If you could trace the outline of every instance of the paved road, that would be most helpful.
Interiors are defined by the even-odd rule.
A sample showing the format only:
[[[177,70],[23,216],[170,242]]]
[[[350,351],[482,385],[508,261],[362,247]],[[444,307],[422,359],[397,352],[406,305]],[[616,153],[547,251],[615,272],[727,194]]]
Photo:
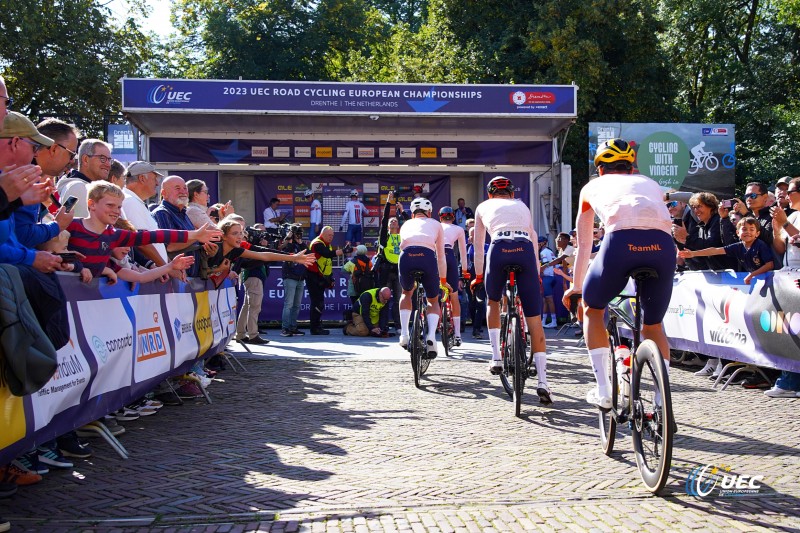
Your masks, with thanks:
[[[12,520],[15,531],[310,531],[314,532],[429,531],[567,531],[800,530],[800,501],[798,400],[770,400],[760,393],[738,390],[711,392],[708,381],[678,368],[671,372],[679,426],[671,479],[663,497],[652,497],[643,489],[633,462],[629,437],[618,438],[617,453],[610,459],[599,451],[595,413],[582,399],[593,379],[586,357],[573,338],[553,340],[549,374],[556,404],[544,409],[533,396],[526,397],[523,418],[514,418],[511,404],[486,368],[487,343],[467,344],[458,358],[434,360],[422,390],[414,389],[410,366],[394,343],[338,336],[283,339],[271,334],[272,344],[241,355],[249,373],[226,372],[211,388],[214,404],[196,403],[165,409],[157,416],[130,423],[122,440],[133,456],[127,462],[117,458],[106,444],[95,442],[96,455],[71,470],[50,473],[42,484],[23,489],[12,500],[0,500],[0,514]],[[733,473],[763,477],[758,495],[699,499],[686,494],[684,484],[692,468],[708,464],[731,467]]]

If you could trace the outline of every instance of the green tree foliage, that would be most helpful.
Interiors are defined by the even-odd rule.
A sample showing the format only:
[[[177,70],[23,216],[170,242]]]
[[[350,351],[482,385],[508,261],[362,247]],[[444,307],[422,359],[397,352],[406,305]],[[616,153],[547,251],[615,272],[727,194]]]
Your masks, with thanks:
[[[132,17],[120,25],[111,18],[111,12],[96,0],[12,0],[10,8],[7,2],[0,12],[0,64],[9,89],[16,101],[15,108],[35,120],[47,116],[58,116],[73,120],[90,135],[102,134],[103,116],[118,113],[121,108],[119,79],[126,75],[130,76],[143,74],[142,66],[147,64],[151,57],[151,40],[139,30]]]

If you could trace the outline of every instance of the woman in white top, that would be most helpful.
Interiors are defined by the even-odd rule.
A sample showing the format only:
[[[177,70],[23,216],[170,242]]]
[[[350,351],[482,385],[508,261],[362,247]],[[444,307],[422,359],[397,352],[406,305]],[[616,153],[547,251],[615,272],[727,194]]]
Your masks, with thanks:
[[[428,301],[427,312],[428,331],[427,344],[428,358],[435,358],[437,354],[437,346],[435,336],[440,314],[438,299],[440,285],[447,286],[444,244],[444,232],[442,226],[438,221],[431,219],[432,205],[430,201],[424,198],[417,198],[412,201],[410,208],[413,217],[400,228],[401,242],[400,246],[401,252],[398,262],[400,284],[403,292],[399,302],[401,330],[399,342],[402,347],[407,348],[409,340],[409,322],[412,311],[412,298],[415,282],[412,272],[423,271],[422,283]]]

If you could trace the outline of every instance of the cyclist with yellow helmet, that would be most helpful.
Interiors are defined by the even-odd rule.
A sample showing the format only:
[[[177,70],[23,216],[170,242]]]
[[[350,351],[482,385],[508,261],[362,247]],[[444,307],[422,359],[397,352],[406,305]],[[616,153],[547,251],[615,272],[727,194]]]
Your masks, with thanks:
[[[582,293],[584,310],[584,334],[597,384],[587,395],[587,402],[606,409],[611,407],[611,386],[608,374],[609,341],[604,321],[604,311],[609,302],[623,291],[628,281],[628,273],[636,268],[647,267],[654,269],[659,277],[645,280],[640,283],[644,297],[641,302],[643,316],[642,337],[656,342],[669,370],[669,345],[662,324],[670,299],[676,262],[676,250],[671,234],[671,217],[663,201],[663,193],[658,183],[643,175],[634,173],[633,166],[636,155],[629,143],[621,139],[611,139],[598,146],[594,161],[599,176],[588,183],[580,192],[576,224],[578,249],[574,267],[573,285],[565,292],[563,299],[565,307],[572,295]],[[605,236],[593,261],[589,265],[595,216],[599,217],[605,228]]]

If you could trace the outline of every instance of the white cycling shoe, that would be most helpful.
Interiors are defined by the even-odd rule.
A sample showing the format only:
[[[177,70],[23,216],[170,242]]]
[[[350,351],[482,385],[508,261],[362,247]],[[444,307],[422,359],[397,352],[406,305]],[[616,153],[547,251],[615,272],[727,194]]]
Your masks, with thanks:
[[[409,341],[409,337],[406,335],[402,335],[402,333],[399,337],[399,342],[400,346],[404,349],[408,348]]]
[[[430,339],[426,341],[427,349],[426,359],[435,359],[438,354],[438,348],[437,344],[435,340],[430,340]]]
[[[606,396],[600,396],[599,392],[599,388],[600,387],[596,386],[589,390],[586,397],[587,402],[599,408],[609,410],[612,406],[612,402],[610,397]]]
[[[495,360],[490,361],[489,370],[492,375],[500,375],[503,370],[503,363],[501,359]]]

